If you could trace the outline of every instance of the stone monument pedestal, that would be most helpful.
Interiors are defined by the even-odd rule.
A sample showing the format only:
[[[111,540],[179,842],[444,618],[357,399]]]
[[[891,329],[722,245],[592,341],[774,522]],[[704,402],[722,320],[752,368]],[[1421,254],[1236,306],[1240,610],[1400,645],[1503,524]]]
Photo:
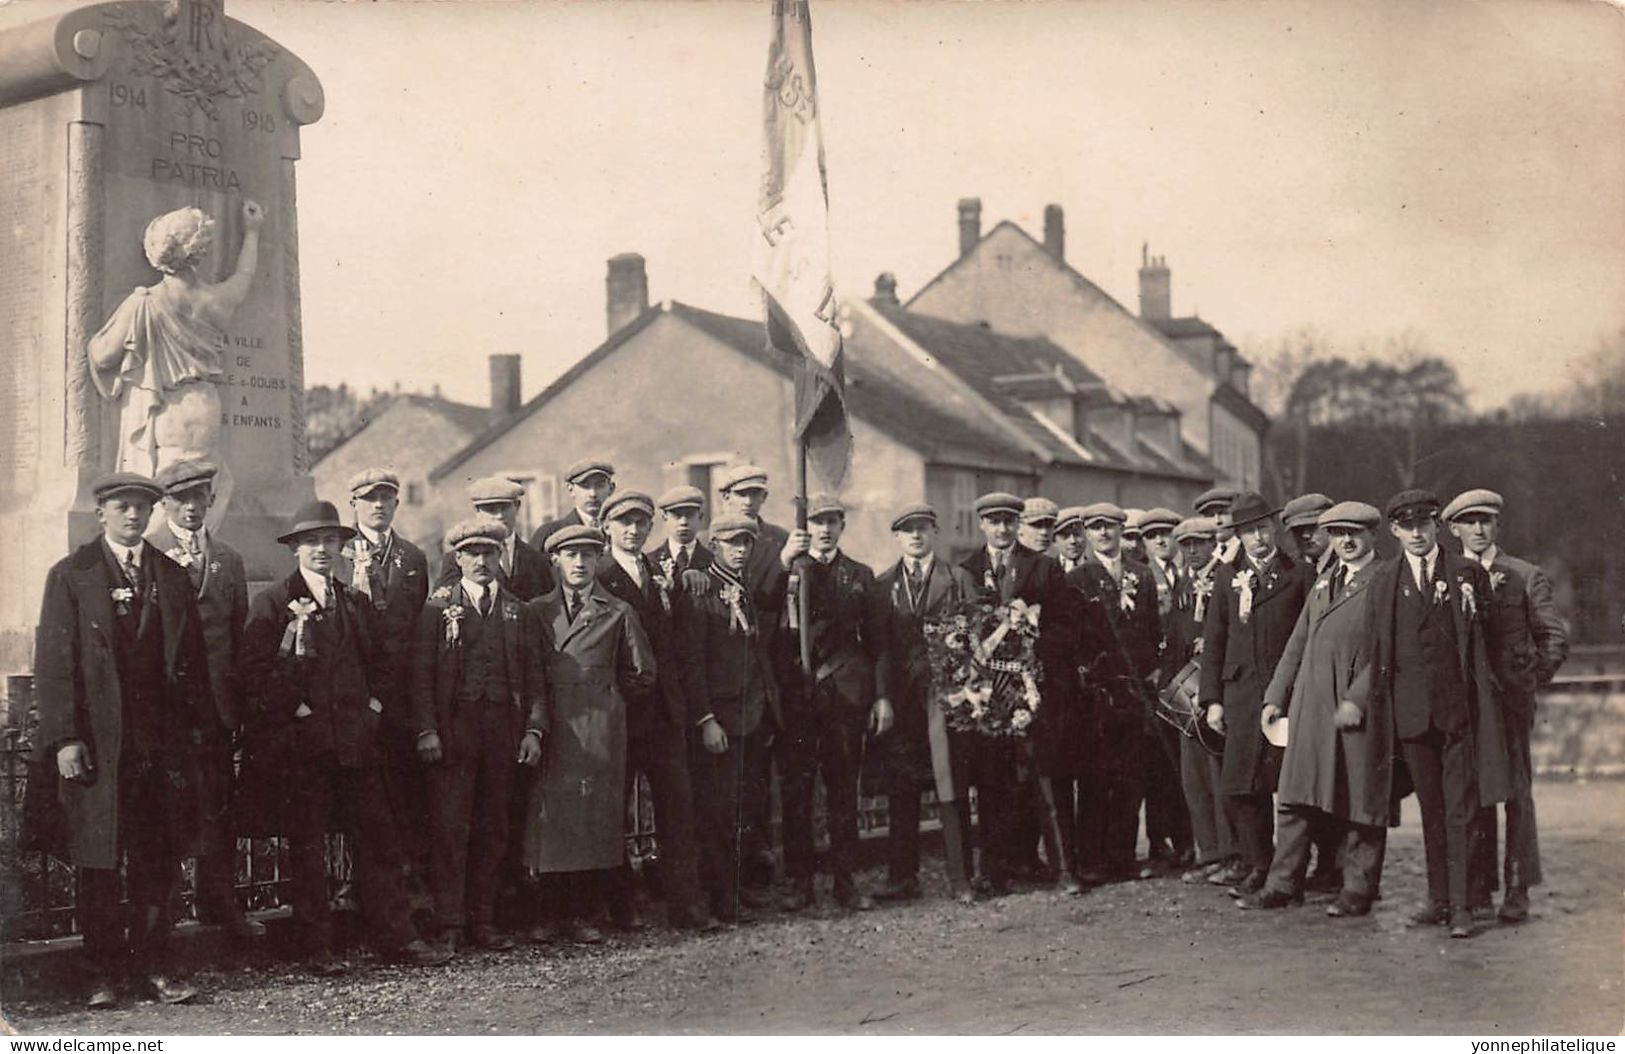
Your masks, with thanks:
[[[119,450],[119,408],[92,383],[85,346],[132,291],[160,280],[143,251],[143,232],[154,216],[192,205],[215,219],[214,242],[197,275],[210,284],[231,276],[244,235],[243,200],[258,200],[266,211],[250,290],[226,328],[220,375],[212,381],[220,399],[219,457],[235,481],[218,535],[243,552],[251,579],[269,580],[287,569],[286,551],[274,541],[294,508],[313,497],[305,438],[295,167],[300,154],[300,127],[318,120],[325,104],[320,84],[306,64],[266,36],[224,14],[222,0],[133,0],[94,5],[0,33],[0,449],[0,660],[0,676],[28,675],[44,575],[55,561],[99,532],[88,484],[115,465]]]

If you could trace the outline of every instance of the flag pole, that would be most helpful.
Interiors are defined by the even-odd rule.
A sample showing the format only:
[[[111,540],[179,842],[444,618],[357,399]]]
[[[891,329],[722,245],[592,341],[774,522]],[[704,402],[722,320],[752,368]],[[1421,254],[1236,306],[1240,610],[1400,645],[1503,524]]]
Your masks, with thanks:
[[[805,553],[794,560],[793,573],[799,578],[796,594],[799,652],[802,666],[810,681],[813,675],[811,634],[810,629],[811,603],[809,577],[810,559]],[[796,479],[796,525],[798,530],[805,531],[808,525],[808,494],[807,490],[808,448],[804,437],[797,440]]]

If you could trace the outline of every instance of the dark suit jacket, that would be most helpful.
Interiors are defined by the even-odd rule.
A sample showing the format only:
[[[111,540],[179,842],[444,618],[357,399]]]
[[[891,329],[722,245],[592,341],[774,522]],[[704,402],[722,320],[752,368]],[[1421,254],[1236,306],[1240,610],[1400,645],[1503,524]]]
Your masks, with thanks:
[[[509,573],[502,577],[501,585],[522,601],[528,602],[550,593],[557,584],[550,559],[541,551],[516,538],[513,567]],[[461,572],[452,553],[446,553],[442,559],[440,572],[435,584],[437,588],[454,585],[461,580]]]
[[[1508,722],[1519,721],[1526,727],[1533,719],[1536,692],[1540,686],[1550,681],[1567,657],[1569,644],[1566,624],[1556,612],[1551,581],[1539,567],[1498,550],[1489,574],[1492,601],[1490,650],[1493,669],[1503,690],[1501,698]]]
[[[1073,596],[1072,646],[1066,654],[1069,669],[1079,669],[1085,695],[1118,711],[1145,714],[1150,703],[1150,685],[1147,679],[1157,669],[1162,638],[1155,583],[1150,567],[1123,556],[1121,586],[1102,563],[1090,553],[1063,579]],[[1125,603],[1125,592],[1133,599]]]
[[[157,694],[160,707],[156,755],[176,771],[193,774],[199,752],[217,725],[201,621],[189,575],[148,543],[140,557],[148,600],[120,616],[111,591],[128,586],[100,538],[81,547],[52,567],[46,580],[36,641],[35,685],[37,696],[36,762],[29,783],[29,832],[24,844],[46,846],[82,868],[118,867],[120,761],[124,741],[122,683],[118,661],[118,619],[139,619],[138,636],[156,632],[162,636],[164,682]],[[94,769],[89,782],[64,782],[57,774],[56,753],[62,745],[75,739],[87,745]],[[188,793],[175,794],[175,814],[165,816],[171,836],[184,845],[196,831],[195,778]]]
[[[877,658],[876,674],[878,694],[892,702],[901,726],[905,709],[923,711],[929,705],[931,682],[929,652],[924,630],[926,622],[946,618],[979,593],[978,585],[967,571],[938,557],[934,559],[917,607],[909,596],[902,559],[876,577],[875,587],[884,624],[876,636],[881,645]]]
[[[475,706],[460,706],[465,641],[473,632],[502,634],[507,675],[511,693],[510,728],[515,748],[527,729],[547,730],[547,686],[545,676],[542,633],[528,607],[510,593],[499,589],[489,616],[482,619],[457,586],[436,590],[420,612],[412,651],[411,704],[411,730],[416,733],[431,730],[438,732],[448,762],[473,756],[478,745],[480,712],[484,701]],[[448,640],[446,610],[455,606],[463,608],[458,641]]]
[[[206,533],[200,580],[194,591],[199,612],[208,660],[211,688],[218,720],[223,730],[234,731],[240,726],[242,717],[242,690],[239,667],[242,633],[248,611],[247,576],[244,562],[238,551]],[[168,554],[184,551],[167,522],[148,536],[151,544]]]
[[[1234,563],[1217,565],[1205,623],[1200,698],[1201,706],[1223,705],[1227,730],[1223,781],[1225,794],[1254,794],[1272,791],[1278,775],[1279,752],[1273,754],[1260,726],[1263,698],[1276,665],[1292,635],[1312,581],[1312,570],[1301,567],[1279,548],[1258,574],[1245,554],[1238,555]],[[1256,575],[1251,612],[1246,622],[1240,618],[1239,575],[1250,570]]]
[[[734,624],[730,607],[723,598],[726,582],[715,565],[708,572],[712,579],[704,596],[693,590],[682,594],[677,614],[678,659],[689,709],[687,720],[691,727],[711,712],[731,738],[751,733],[760,725],[764,711],[779,723],[779,700],[764,632],[765,615],[757,609],[747,587],[742,604],[752,627],[750,632],[741,631]]]
[[[784,707],[803,706],[814,702],[814,685],[845,710],[867,709],[875,699],[875,663],[884,646],[885,619],[882,595],[877,589],[872,569],[839,551],[827,567],[810,560],[806,573],[810,597],[810,640],[813,677],[810,682],[799,660],[799,631],[789,629],[789,612],[782,618],[783,632],[796,642],[795,655],[777,671]]]
[[[330,606],[310,618],[306,638],[314,643],[316,655],[281,654],[282,646],[295,620],[289,602],[312,599],[309,588],[298,570],[254,597],[244,640],[243,666],[249,711],[247,723],[251,738],[280,740],[280,745],[306,758],[333,755],[342,766],[354,767],[376,763],[378,731],[386,701],[379,694],[391,684],[385,651],[378,643],[372,624],[371,605],[356,602],[348,587],[335,579]],[[306,717],[295,716],[302,702],[313,711]]]
[[[552,533],[567,526],[580,525],[583,521],[578,510],[573,507],[565,515],[543,522],[531,535],[529,545],[538,552],[545,553],[545,542]]]
[[[1011,572],[996,598],[1000,603],[1019,598],[1030,605],[1041,605],[1037,654],[1044,667],[1043,685],[1046,697],[1061,688],[1055,682],[1060,679],[1070,693],[1072,678],[1055,672],[1070,669],[1076,612],[1075,599],[1067,594],[1065,576],[1057,559],[1016,544],[1011,547]],[[959,565],[969,575],[983,598],[993,597],[991,566],[987,548],[983,545]]]
[[[598,563],[597,583],[604,591],[627,604],[632,610],[650,642],[655,659],[656,683],[651,689],[628,693],[628,726],[633,732],[662,717],[677,729],[687,727],[689,709],[680,675],[674,619],[680,594],[679,576],[656,567],[647,554],[640,554],[644,583],[641,588],[607,551]]]
[[[1507,799],[1512,784],[1503,722],[1489,650],[1491,609],[1489,576],[1482,566],[1440,547],[1436,575],[1448,584],[1442,603],[1449,606],[1461,677],[1471,698],[1467,701],[1477,773],[1477,799],[1482,806]],[[1394,699],[1395,613],[1401,575],[1411,575],[1408,561],[1402,552],[1379,566],[1371,582],[1367,632],[1371,646],[1371,663],[1350,687],[1350,699],[1368,713],[1397,713],[1399,703]]]
[[[378,558],[384,587],[382,596],[373,598],[375,617],[373,623],[385,655],[390,684],[384,690],[389,724],[399,725],[404,722],[410,710],[408,699],[411,688],[412,665],[411,648],[416,637],[418,618],[429,592],[428,556],[418,547],[392,530],[388,549]],[[353,543],[346,545],[335,577],[353,584]],[[358,603],[366,598],[357,596]]]

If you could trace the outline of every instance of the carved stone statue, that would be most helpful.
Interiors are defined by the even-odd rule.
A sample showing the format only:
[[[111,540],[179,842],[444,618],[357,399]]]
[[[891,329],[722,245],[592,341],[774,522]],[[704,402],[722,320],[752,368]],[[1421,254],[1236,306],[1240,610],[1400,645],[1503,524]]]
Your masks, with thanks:
[[[217,383],[222,380],[227,326],[248,294],[257,264],[259,231],[265,216],[259,203],[245,200],[242,206],[245,233],[233,275],[215,285],[200,279],[196,269],[211,247],[216,222],[197,207],[182,208],[156,217],[147,225],[142,242],[148,262],[164,276],[156,285],[135,288],[86,346],[92,380],[103,397],[120,401],[118,468],[153,476],[162,466],[181,458],[199,458],[226,466],[218,451],[222,408]],[[217,516],[223,514],[230,478],[217,480]]]

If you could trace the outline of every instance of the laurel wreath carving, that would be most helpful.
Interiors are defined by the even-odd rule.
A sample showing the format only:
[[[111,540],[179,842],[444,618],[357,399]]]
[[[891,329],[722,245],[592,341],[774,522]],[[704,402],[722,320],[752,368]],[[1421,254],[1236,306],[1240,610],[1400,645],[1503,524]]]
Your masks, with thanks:
[[[263,71],[275,58],[279,49],[262,41],[239,42],[225,36],[222,61],[193,52],[181,44],[181,29],[173,6],[166,5],[155,28],[130,11],[114,9],[105,12],[105,22],[124,37],[134,72],[161,82],[167,91],[183,99],[189,111],[195,107],[213,120],[219,120],[218,104],[221,99],[239,100],[261,92]]]

